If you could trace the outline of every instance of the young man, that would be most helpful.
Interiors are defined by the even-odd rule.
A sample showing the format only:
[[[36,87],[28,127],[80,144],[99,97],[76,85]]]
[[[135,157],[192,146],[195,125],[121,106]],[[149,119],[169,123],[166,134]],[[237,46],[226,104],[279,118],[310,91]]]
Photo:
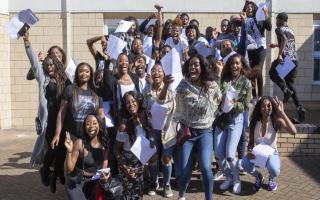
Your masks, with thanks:
[[[271,80],[279,86],[284,93],[284,97],[283,102],[287,102],[291,96],[298,110],[298,117],[300,122],[305,120],[305,110],[298,98],[294,85],[294,81],[296,77],[298,65],[297,56],[295,48],[295,38],[294,33],[292,29],[288,27],[287,23],[288,19],[288,15],[284,12],[278,14],[276,20],[276,25],[277,27],[275,31],[277,36],[278,44],[270,44],[270,48],[278,47],[279,49],[277,59],[273,62],[271,67],[269,73]],[[278,64],[283,62],[286,57],[288,57],[292,60],[295,66],[282,80],[278,74],[276,67]]]

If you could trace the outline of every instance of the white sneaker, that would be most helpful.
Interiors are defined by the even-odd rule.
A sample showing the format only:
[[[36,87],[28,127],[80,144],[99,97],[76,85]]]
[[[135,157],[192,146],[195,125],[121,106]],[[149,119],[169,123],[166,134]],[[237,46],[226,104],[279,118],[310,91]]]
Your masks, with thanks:
[[[179,197],[178,200],[185,200],[185,197]]]
[[[226,190],[231,187],[233,183],[232,178],[227,178],[227,179],[223,181],[223,182],[220,186],[219,188],[222,190]]]
[[[237,194],[241,193],[241,181],[234,181],[233,184],[233,193]]]

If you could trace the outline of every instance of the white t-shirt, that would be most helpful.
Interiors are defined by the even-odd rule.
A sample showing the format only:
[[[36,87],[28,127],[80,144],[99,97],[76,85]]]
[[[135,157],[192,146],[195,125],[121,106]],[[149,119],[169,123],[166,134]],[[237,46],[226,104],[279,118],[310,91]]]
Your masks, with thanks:
[[[116,137],[116,141],[124,143],[123,145],[123,149],[126,151],[130,151],[131,147],[129,136],[127,132],[118,132]],[[137,137],[144,135],[142,136],[146,136],[146,134],[142,126],[143,125],[137,125],[135,130],[136,138],[139,138]]]
[[[184,58],[183,57],[183,51],[188,47],[188,43],[187,40],[181,37],[180,36],[180,40],[178,44],[174,44],[172,37],[168,37],[165,43],[165,44],[169,45],[171,48],[175,48],[180,55],[180,59]]]
[[[254,132],[254,140],[255,144],[258,144],[263,143],[271,146],[272,148],[277,149],[277,136],[276,131],[275,131],[271,122],[272,121],[268,121],[267,124],[266,131],[263,137],[262,136],[261,129],[261,125],[262,125],[261,121],[258,121],[255,127]]]
[[[134,83],[133,83],[129,85],[126,85],[120,84],[120,87],[119,89],[119,86],[117,90],[117,95],[116,95],[118,103],[119,109],[121,108],[121,99],[124,95],[127,92],[132,91],[136,91]],[[120,89],[121,88],[121,95],[120,93]]]

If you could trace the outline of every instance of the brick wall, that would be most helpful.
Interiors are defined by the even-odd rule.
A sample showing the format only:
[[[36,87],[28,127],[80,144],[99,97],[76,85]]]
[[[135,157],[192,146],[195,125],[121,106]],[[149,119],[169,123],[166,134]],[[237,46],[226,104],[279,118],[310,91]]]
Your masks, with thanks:
[[[10,40],[10,49],[11,71],[11,93],[12,115],[12,128],[30,130],[34,130],[34,119],[37,113],[38,103],[38,88],[36,80],[30,81],[26,80],[26,75],[30,67],[30,63],[26,55],[22,39],[18,40]],[[51,45],[58,45],[63,47],[62,20],[62,15],[53,13],[51,14],[36,13],[40,21],[30,29],[30,40],[32,47],[36,54],[40,51],[47,51]],[[15,13],[11,13],[11,17],[15,15]]]
[[[288,133],[284,132],[280,133],[278,136],[278,149],[280,153],[281,156],[299,156],[316,155],[320,155],[320,132],[319,128],[313,125],[307,124],[303,124],[299,125],[296,125],[297,131],[299,132],[295,135],[292,135]]]
[[[1,28],[0,31],[0,42],[1,46],[0,51],[0,129],[7,129],[11,128],[11,122],[12,124],[11,117],[11,88],[10,83],[11,85],[10,68],[10,43],[8,35],[5,33],[3,28]],[[9,21],[9,15],[4,14],[0,14],[0,27],[4,27]]]

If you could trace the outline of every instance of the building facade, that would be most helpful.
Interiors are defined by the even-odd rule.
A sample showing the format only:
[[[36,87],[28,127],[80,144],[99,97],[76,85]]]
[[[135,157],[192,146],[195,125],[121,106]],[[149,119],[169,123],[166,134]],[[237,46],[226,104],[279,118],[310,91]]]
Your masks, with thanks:
[[[15,0],[1,0],[0,5],[0,122],[0,129],[24,129],[33,130],[38,104],[38,91],[36,81],[26,81],[26,75],[30,65],[25,52],[22,40],[11,40],[4,31],[4,27],[14,15],[21,10],[29,8],[35,12],[40,21],[30,29],[30,41],[35,52],[46,51],[51,45],[59,45],[66,51],[68,58],[73,57],[79,62],[85,61],[94,66],[94,60],[87,47],[86,40],[91,37],[104,34],[109,29],[113,29],[118,21],[130,15],[142,20],[146,18],[150,13],[155,11],[153,4],[158,3],[164,6],[163,11],[165,19],[174,18],[179,12],[188,12],[191,19],[196,18],[200,23],[200,30],[203,34],[206,27],[211,26],[219,28],[220,21],[225,18],[229,19],[232,14],[238,14],[241,10],[245,1],[233,0],[216,1],[208,0],[199,0],[195,1],[187,0],[157,0],[123,0],[119,1],[109,0],[92,0],[88,1],[78,0],[31,0],[27,1]],[[297,90],[302,101],[320,101],[320,0],[271,0],[271,11],[270,11],[273,23],[273,31],[267,34],[267,43],[276,42],[274,31],[275,25],[275,16],[280,12],[286,12],[290,15],[288,23],[295,33],[299,63],[298,76],[296,80]],[[281,91],[269,81],[268,72],[270,64],[277,54],[277,50],[268,49],[266,61],[263,73],[265,77],[264,90],[265,95],[281,95]],[[262,1],[254,0],[258,3]]]

